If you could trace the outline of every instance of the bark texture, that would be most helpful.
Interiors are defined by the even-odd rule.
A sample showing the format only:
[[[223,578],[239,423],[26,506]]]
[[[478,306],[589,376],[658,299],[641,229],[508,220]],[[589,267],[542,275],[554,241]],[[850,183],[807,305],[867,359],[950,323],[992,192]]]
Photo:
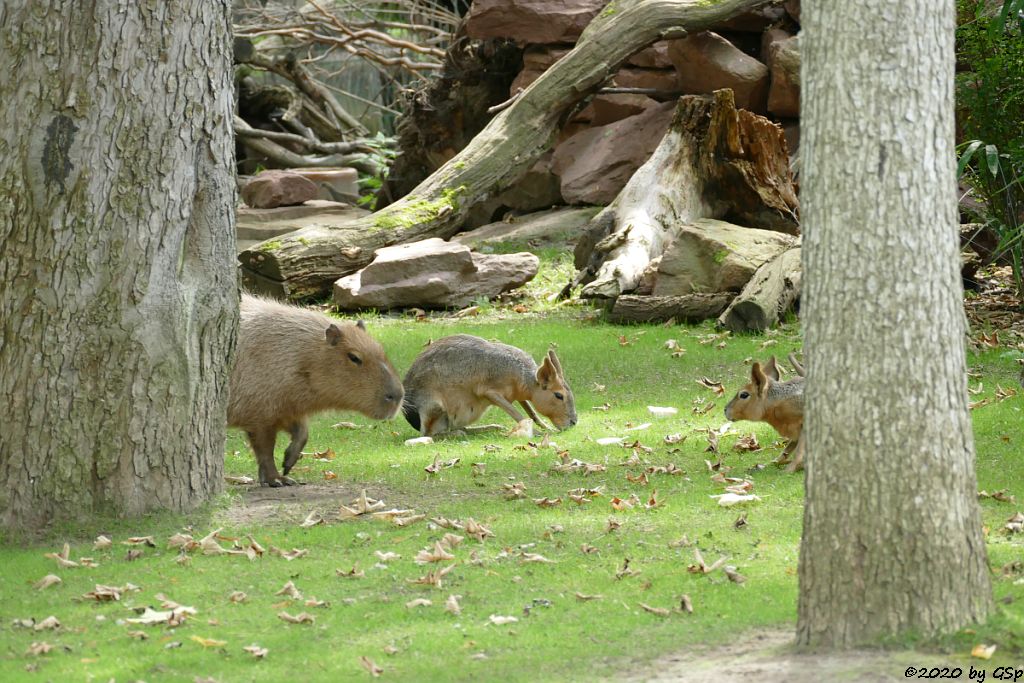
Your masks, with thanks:
[[[806,501],[799,573],[798,643],[804,645],[842,648],[912,630],[927,635],[951,631],[985,618],[991,607],[991,591],[974,475],[974,447],[966,393],[965,330],[956,225],[953,110],[954,6],[949,2],[867,0],[856,3],[806,3],[802,18],[803,141],[804,279],[803,305],[807,375],[805,399]]]
[[[153,508],[190,509],[221,488],[229,363],[236,333],[238,297],[234,261],[234,201],[229,3],[225,0],[183,4],[144,0],[131,3],[13,0],[0,5],[0,70],[18,77],[0,80],[0,274],[0,342],[0,525],[17,530],[94,512],[134,515]]]
[[[672,319],[678,322],[698,322],[719,316],[735,296],[730,293],[699,293],[690,295],[672,296],[642,296],[624,295],[617,298],[609,315],[609,320],[614,323],[666,321]]]
[[[733,300],[718,320],[719,325],[733,332],[749,332],[764,331],[778,324],[788,311],[793,308],[800,296],[802,275],[801,266],[801,249],[797,247],[788,250],[762,265],[743,289]]]
[[[448,238],[457,231],[469,208],[513,185],[550,146],[556,132],[581,101],[599,88],[633,54],[658,39],[698,31],[754,7],[766,4],[768,0],[719,0],[711,4],[703,0],[615,0],[588,26],[573,50],[539,77],[507,108],[496,115],[472,142],[397,202],[345,228],[310,227],[273,242],[265,243],[241,253],[244,284],[296,300],[326,293],[333,281],[370,263],[375,248],[432,237]]]
[[[612,299],[635,290],[652,260],[661,255],[686,224],[701,218],[725,218],[752,227],[798,234],[797,201],[782,130],[767,119],[735,108],[733,92],[724,88],[709,96],[681,96],[670,128],[652,156],[637,171],[613,202],[594,218],[589,232],[575,251],[577,268],[587,263],[577,281],[585,283],[580,295],[585,298]]]

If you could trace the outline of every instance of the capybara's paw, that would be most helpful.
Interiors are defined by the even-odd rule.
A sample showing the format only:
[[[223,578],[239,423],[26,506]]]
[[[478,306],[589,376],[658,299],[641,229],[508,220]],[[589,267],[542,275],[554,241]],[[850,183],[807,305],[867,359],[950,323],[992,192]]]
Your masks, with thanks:
[[[515,428],[512,429],[509,434],[510,436],[532,438],[534,433],[533,430],[534,422],[530,419],[525,419],[518,422]]]

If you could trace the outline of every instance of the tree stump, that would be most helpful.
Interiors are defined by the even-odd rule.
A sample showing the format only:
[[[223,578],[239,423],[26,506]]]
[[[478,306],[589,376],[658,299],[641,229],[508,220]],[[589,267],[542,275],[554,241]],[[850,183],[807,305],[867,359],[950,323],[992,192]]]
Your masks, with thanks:
[[[741,292],[718,319],[718,325],[734,332],[764,331],[777,324],[799,299],[801,287],[801,249],[797,247],[788,250],[761,266]]]

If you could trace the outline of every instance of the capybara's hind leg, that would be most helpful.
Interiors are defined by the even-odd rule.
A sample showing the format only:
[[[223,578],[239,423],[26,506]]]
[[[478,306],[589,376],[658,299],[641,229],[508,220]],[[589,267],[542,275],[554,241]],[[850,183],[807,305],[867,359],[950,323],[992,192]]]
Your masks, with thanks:
[[[248,432],[249,441],[256,457],[259,469],[259,480],[261,484],[277,487],[294,482],[280,475],[274,461],[274,449],[276,441],[276,430],[272,428]]]
[[[288,431],[291,437],[291,442],[285,451],[285,455],[282,465],[282,470],[284,475],[288,475],[291,470],[301,457],[302,451],[308,440],[308,423],[303,419],[299,419],[289,427]]]

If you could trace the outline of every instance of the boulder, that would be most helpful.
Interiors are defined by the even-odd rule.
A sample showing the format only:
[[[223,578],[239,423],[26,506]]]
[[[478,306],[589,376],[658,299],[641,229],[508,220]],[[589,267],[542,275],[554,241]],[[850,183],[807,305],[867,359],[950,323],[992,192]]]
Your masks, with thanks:
[[[539,268],[539,259],[531,253],[500,255],[475,254],[465,245],[447,242],[437,237],[418,242],[382,248],[376,251],[374,261],[360,271],[337,280],[334,285],[334,301],[339,309],[416,307],[427,308],[462,307],[482,297],[491,298],[522,285],[534,278]]]
[[[473,39],[503,38],[513,40],[520,44],[575,42],[583,30],[606,4],[606,0],[490,0],[475,0],[472,4],[466,23],[466,34]]]
[[[663,254],[653,289],[654,296],[681,296],[695,293],[740,292],[760,266],[798,243],[798,238],[777,232],[743,227],[713,219],[700,219],[684,227],[679,235]]]
[[[769,112],[780,117],[797,117],[800,112],[800,56],[798,35],[787,39],[777,41],[771,44],[768,51],[768,65],[771,75],[771,82],[767,104]]]
[[[626,94],[612,94],[595,97],[588,108],[591,108],[591,124],[598,126],[606,125],[641,113],[653,106],[657,105],[657,101],[644,95]]]
[[[679,76],[679,84],[682,91],[689,94],[706,94],[722,88],[730,88],[734,91],[736,107],[759,113],[765,113],[769,86],[769,69],[763,63],[741,51],[720,35],[710,32],[700,32],[672,42],[669,51]]]
[[[353,168],[305,168],[293,169],[292,172],[296,173],[313,182],[317,187],[317,199],[355,204],[359,200],[358,171]]]
[[[776,43],[787,39],[793,36],[792,33],[780,27],[774,26],[766,30],[761,36],[760,49],[760,60],[767,65],[769,61],[769,52],[772,46]]]
[[[508,221],[500,221],[483,226],[474,230],[456,235],[452,241],[483,251],[487,250],[498,244],[523,244],[528,243],[532,246],[540,246],[575,243],[587,223],[600,211],[602,207],[585,207],[577,208],[561,207],[545,211],[516,217]]]
[[[678,75],[674,69],[661,69],[630,67],[624,67],[619,70],[608,84],[608,87],[644,88],[668,92],[678,92],[679,86]]]
[[[783,6],[789,16],[798,23],[800,22],[800,0],[785,0]]]
[[[364,209],[341,203],[322,200],[311,200],[302,205],[267,209],[256,209],[240,206],[236,211],[236,233],[239,246],[255,244],[294,231],[312,224],[332,226],[343,226],[369,213]]]
[[[318,189],[316,184],[299,174],[292,171],[280,170],[265,170],[254,177],[242,188],[241,195],[244,202],[250,207],[260,209],[268,209],[283,206],[297,205],[317,197]]]
[[[654,43],[650,46],[630,57],[626,62],[630,65],[647,68],[672,68],[673,64],[669,55],[669,47],[670,41],[663,40]]]
[[[569,204],[607,204],[613,200],[639,166],[648,159],[663,137],[671,121],[677,103],[667,102],[652,107],[641,113],[604,126],[598,126],[583,130],[558,145],[553,156],[553,170],[560,176],[562,197]]]

